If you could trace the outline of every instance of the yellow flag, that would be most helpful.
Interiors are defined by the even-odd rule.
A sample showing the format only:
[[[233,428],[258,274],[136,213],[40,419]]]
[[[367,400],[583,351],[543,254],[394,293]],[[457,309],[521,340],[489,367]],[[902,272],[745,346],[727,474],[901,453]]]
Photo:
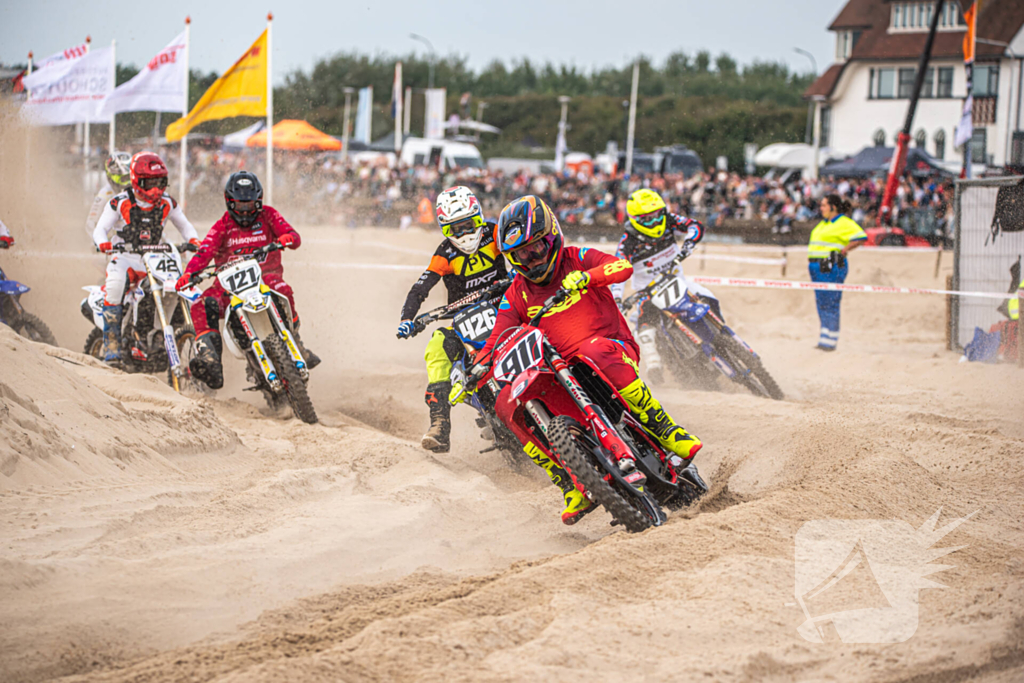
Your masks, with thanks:
[[[238,116],[265,116],[267,112],[267,32],[266,29],[253,44],[205,93],[188,115],[168,125],[165,136],[169,142],[177,141],[202,122]]]

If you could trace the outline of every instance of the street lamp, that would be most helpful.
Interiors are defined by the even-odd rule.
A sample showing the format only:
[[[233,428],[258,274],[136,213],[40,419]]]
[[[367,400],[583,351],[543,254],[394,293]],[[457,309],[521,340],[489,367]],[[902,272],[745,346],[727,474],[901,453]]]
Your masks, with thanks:
[[[428,88],[434,88],[435,58],[435,51],[431,42],[426,38],[415,33],[410,33],[409,36],[412,39],[422,43],[427,47],[430,52],[428,84]]]
[[[356,90],[351,87],[344,87],[343,91],[345,95],[344,118],[343,127],[343,159],[347,161],[349,153],[349,136],[350,106],[351,96]]]
[[[808,115],[805,134],[805,143],[810,145],[812,141],[812,120],[814,108],[814,103],[809,100],[808,111]],[[814,75],[817,76],[818,71],[815,58],[811,52],[795,47],[793,51],[807,57],[811,60]]]

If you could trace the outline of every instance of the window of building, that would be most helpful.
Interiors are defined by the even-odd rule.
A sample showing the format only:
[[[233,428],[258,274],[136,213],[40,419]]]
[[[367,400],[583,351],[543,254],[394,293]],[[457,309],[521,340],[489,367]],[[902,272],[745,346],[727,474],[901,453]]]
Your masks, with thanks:
[[[904,2],[893,2],[891,8],[890,31],[923,31],[928,29],[935,9],[935,1]],[[956,2],[946,2],[939,18],[939,28],[947,30],[958,30],[965,26],[965,22]]]
[[[991,64],[993,65],[978,65],[974,66],[973,75],[973,94],[978,97],[996,97],[998,93],[999,65]]]
[[[944,130],[940,129],[934,135],[935,154],[935,158],[940,160],[944,159],[945,151],[945,135]]]
[[[972,137],[969,143],[971,146],[971,159],[973,163],[983,164],[987,162],[987,130],[983,127],[978,127],[974,129]]]
[[[919,129],[915,134],[914,138],[915,142],[915,146],[920,149],[926,149],[927,139],[927,134],[923,129]]]
[[[883,147],[885,143],[885,135],[884,130],[878,129],[874,134],[872,140],[875,147]]]
[[[880,99],[890,99],[895,96],[896,78],[895,69],[888,68],[886,69],[878,69],[877,73],[878,77],[878,88],[876,96]]]
[[[953,96],[953,73],[954,71],[952,67],[940,67],[938,70],[938,80],[936,96],[940,98],[949,98]]]
[[[898,98],[908,98],[912,97],[916,74],[916,69],[910,68],[900,68],[898,71],[899,80],[898,87]]]
[[[837,61],[845,61],[850,57],[861,35],[862,31],[838,31],[836,34],[836,57]]]

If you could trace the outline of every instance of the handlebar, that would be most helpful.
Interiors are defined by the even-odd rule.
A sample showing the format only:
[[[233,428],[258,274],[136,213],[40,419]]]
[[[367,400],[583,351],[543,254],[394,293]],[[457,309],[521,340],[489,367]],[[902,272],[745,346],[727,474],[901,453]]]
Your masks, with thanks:
[[[213,276],[223,269],[233,265],[236,261],[230,261],[218,266],[210,265],[195,273],[189,277],[189,284],[194,286],[203,280]],[[252,251],[247,251],[244,249],[238,249],[234,250],[233,254],[243,254],[247,257],[253,257],[284,249],[284,246],[277,242],[273,242],[262,247]]]
[[[150,245],[139,245],[135,248],[124,242],[120,242],[111,246],[110,253],[131,253],[135,254],[156,253],[163,253],[170,252],[172,248],[172,244],[166,243],[162,243]],[[179,252],[197,252],[197,247],[187,242],[177,245],[173,245]]]
[[[413,330],[409,337],[409,339],[424,331],[428,325],[439,320],[452,318],[465,306],[495,299],[499,294],[503,294],[509,285],[509,281],[501,281],[485,289],[474,292],[456,301],[424,313],[413,319]]]
[[[645,288],[635,292],[631,295],[622,301],[621,308],[624,313],[630,309],[642,299],[648,296],[652,290],[656,288],[673,276],[674,267],[690,256],[694,245],[691,242],[687,241],[682,244],[680,253],[670,261],[667,268],[653,281]]]
[[[560,288],[557,292],[546,300],[539,310],[531,319],[528,324],[531,326],[536,326],[544,315],[550,311],[555,306],[563,302],[570,295],[571,290],[564,288]]]

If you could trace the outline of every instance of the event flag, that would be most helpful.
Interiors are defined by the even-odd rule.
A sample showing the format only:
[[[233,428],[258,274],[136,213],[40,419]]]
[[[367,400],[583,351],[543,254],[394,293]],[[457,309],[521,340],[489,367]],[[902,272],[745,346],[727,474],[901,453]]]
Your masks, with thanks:
[[[166,129],[167,141],[176,141],[182,138],[193,128],[203,122],[238,116],[267,116],[267,80],[268,66],[267,33],[266,29],[253,44],[205,93],[188,115],[173,122]]]
[[[442,88],[426,89],[425,96],[425,123],[424,137],[428,139],[443,139],[445,129],[446,89]]]
[[[89,47],[88,43],[82,43],[34,62],[34,71],[50,67],[65,61],[77,59],[86,55],[89,51]]]
[[[373,86],[368,86],[358,91],[358,98],[353,137],[353,141],[369,144],[371,141],[372,129],[372,116]]]
[[[132,79],[116,88],[104,102],[101,113],[106,116],[116,113],[135,111],[182,111],[185,94],[185,75],[188,65],[183,57],[186,46],[186,33],[183,31],[161,51]]]
[[[402,61],[397,61],[395,67],[395,71],[393,83],[392,102],[392,116],[394,120],[394,149],[396,153],[400,153],[402,148],[403,94],[402,85]]]
[[[958,122],[955,132],[955,147],[960,147],[969,142],[973,136],[973,67],[975,55],[976,37],[976,23],[978,7],[980,0],[976,0],[974,4],[963,15],[967,25],[967,30],[963,40],[963,46],[966,80],[966,96],[960,121]]]
[[[65,125],[91,121],[96,122],[105,121],[100,112],[103,101],[113,90],[115,78],[112,47],[92,49],[82,54],[60,58],[56,55],[46,60],[47,66],[24,77],[23,83],[30,95],[22,107],[22,115],[31,125]]]

